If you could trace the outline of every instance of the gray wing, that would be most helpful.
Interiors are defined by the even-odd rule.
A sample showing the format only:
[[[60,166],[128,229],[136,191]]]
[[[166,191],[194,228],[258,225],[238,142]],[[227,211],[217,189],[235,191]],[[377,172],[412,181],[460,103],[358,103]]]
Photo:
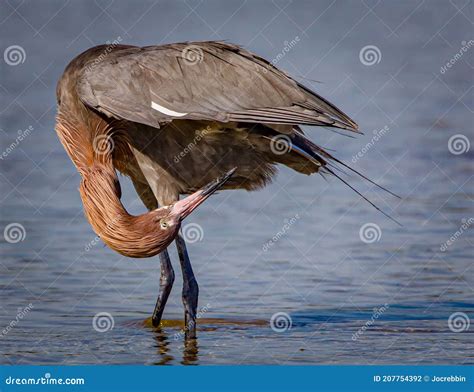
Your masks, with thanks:
[[[109,116],[145,124],[156,127],[176,119],[210,120],[223,122],[236,121],[241,122],[295,125],[299,124],[337,127],[357,132],[357,124],[332,104],[300,84],[263,59],[235,45],[214,41],[143,47],[118,46],[98,60],[93,55],[86,64],[78,81],[78,94],[85,104]]]

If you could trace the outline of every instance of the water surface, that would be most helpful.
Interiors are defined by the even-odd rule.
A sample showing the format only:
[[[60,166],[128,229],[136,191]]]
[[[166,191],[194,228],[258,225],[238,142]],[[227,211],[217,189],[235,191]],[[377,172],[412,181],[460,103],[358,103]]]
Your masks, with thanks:
[[[317,7],[311,2],[112,2],[108,3],[8,1],[0,4],[2,49],[19,44],[27,54],[24,62],[14,66],[1,61],[0,141],[5,152],[22,131],[33,128],[1,161],[1,231],[14,222],[24,228],[24,240],[13,244],[2,238],[0,268],[0,362],[7,364],[392,364],[473,364],[473,326],[465,328],[473,316],[473,231],[469,219],[473,217],[473,149],[454,155],[448,148],[450,137],[460,134],[473,144],[472,49],[468,49],[447,71],[440,71],[472,36],[472,3],[426,2],[319,2]],[[358,121],[365,135],[352,139],[321,129],[305,129],[312,139],[403,198],[398,200],[350,176],[351,182],[404,225],[400,227],[384,217],[337,180],[303,176],[283,168],[270,187],[250,194],[243,191],[225,192],[212,198],[187,221],[202,228],[200,240],[188,245],[200,289],[201,318],[197,341],[185,343],[179,327],[182,319],[181,280],[174,246],[171,250],[177,276],[161,329],[151,328],[148,322],[156,298],[159,275],[158,259],[138,260],[123,258],[100,243],[84,218],[77,188],[80,179],[54,133],[55,84],[68,61],[89,46],[120,38],[123,42],[142,45],[189,40],[224,39],[241,44],[267,58],[331,100]],[[124,203],[133,214],[145,211],[129,182],[123,177]],[[375,62],[359,59],[362,47],[377,46]],[[362,226],[376,228],[374,237],[360,238]],[[111,314],[101,325],[93,327],[94,315]],[[466,221],[468,227],[456,236]],[[285,50],[293,39],[297,44]]]

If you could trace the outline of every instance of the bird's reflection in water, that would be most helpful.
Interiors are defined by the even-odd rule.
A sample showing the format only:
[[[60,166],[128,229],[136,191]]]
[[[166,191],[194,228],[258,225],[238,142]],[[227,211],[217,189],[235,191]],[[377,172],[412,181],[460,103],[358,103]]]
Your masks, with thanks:
[[[198,342],[197,338],[189,339],[183,337],[179,334],[174,336],[179,336],[179,339],[173,339],[160,328],[156,328],[154,332],[155,333],[154,338],[156,342],[157,352],[159,360],[153,363],[156,365],[164,365],[171,364],[175,361],[175,357],[171,353],[172,348],[177,346],[180,351],[182,351],[182,359],[181,364],[186,365],[194,365],[198,363]]]
[[[182,329],[183,320],[162,320],[161,327],[156,328],[152,326],[151,317],[139,322],[139,324],[151,329],[155,335],[153,337],[156,342],[157,352],[160,360],[153,363],[157,365],[163,365],[175,363],[176,358],[171,354],[172,350],[177,350],[182,353],[182,360],[180,363],[184,365],[194,365],[198,364],[199,356],[198,338],[187,338],[185,333]],[[225,327],[235,330],[240,329],[245,329],[249,327],[268,327],[268,320],[259,319],[243,320],[239,320],[223,318],[204,318],[199,320],[199,331],[202,333],[212,332]],[[167,334],[165,330],[169,331]]]
[[[196,338],[191,338],[189,339],[185,339],[183,345],[182,344],[183,352],[183,357],[181,363],[181,364],[186,365],[194,365],[198,364],[198,352],[199,354],[198,339]]]
[[[173,362],[175,358],[170,354],[170,341],[168,335],[160,328],[155,329],[155,334],[154,338],[156,341],[157,353],[160,360],[154,363],[156,365],[164,365],[169,364]]]

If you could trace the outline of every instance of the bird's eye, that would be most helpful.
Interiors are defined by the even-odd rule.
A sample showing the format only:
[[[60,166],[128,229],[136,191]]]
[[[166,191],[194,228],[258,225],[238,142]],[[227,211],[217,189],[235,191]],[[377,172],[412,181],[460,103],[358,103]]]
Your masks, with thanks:
[[[166,221],[162,220],[160,222],[160,227],[164,229],[166,229],[168,227],[168,223]]]

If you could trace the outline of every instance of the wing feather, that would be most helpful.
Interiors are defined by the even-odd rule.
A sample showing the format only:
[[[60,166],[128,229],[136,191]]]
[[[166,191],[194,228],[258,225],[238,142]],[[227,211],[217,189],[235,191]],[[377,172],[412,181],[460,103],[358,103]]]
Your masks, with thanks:
[[[86,67],[78,82],[79,96],[85,104],[109,116],[158,127],[177,118],[226,122],[232,121],[295,125],[300,124],[341,128],[358,133],[357,124],[334,105],[294,80],[265,60],[235,45],[221,42],[209,41],[145,47],[118,46],[96,64],[94,58],[88,59],[94,67]],[[191,61],[185,57],[186,50],[191,47],[199,57]]]

